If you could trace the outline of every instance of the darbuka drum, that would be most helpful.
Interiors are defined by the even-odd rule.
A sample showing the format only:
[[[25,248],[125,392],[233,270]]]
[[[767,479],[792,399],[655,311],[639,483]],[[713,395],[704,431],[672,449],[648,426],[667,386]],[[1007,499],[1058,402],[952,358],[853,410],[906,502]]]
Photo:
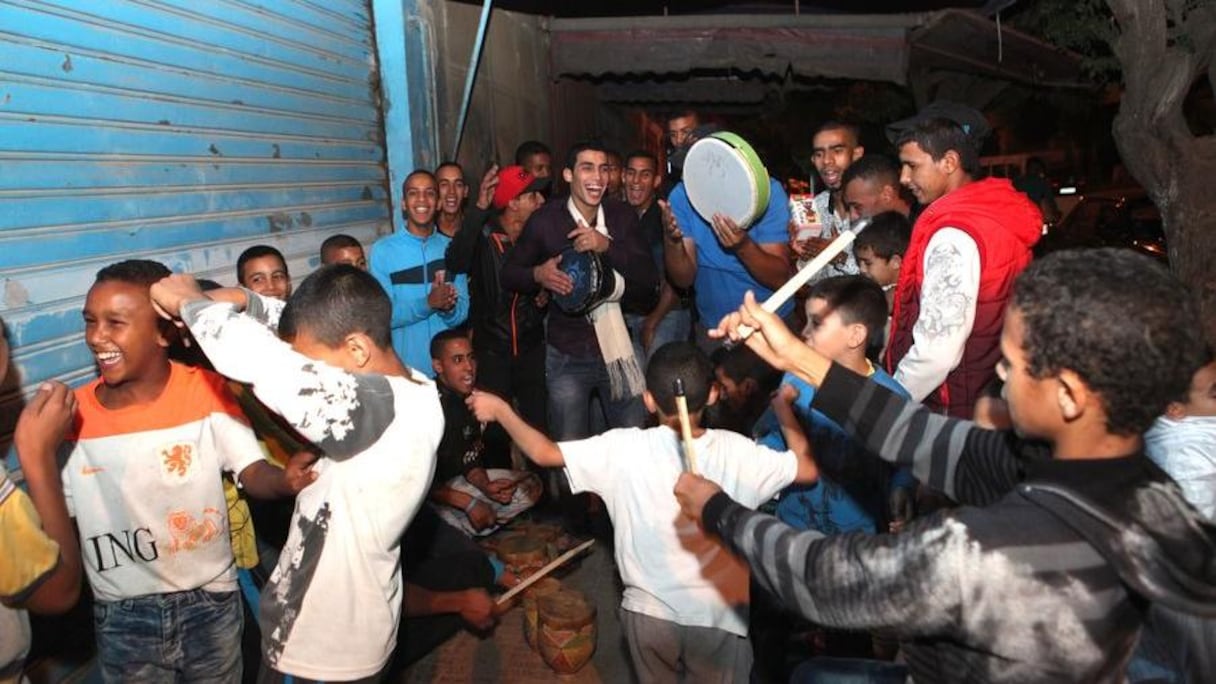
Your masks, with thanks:
[[[569,590],[562,590],[539,598],[537,602],[538,620],[537,645],[542,658],[549,667],[559,674],[574,674],[589,662],[595,650],[597,637],[596,610],[581,593]]]
[[[545,577],[523,592],[522,599],[524,637],[529,646],[535,650],[537,648],[536,635],[538,627],[538,601],[541,597],[555,593],[561,590],[562,586],[560,581],[551,577]]]
[[[510,571],[514,573],[522,579],[535,572],[545,565],[548,561],[547,545],[542,539],[525,534],[504,540],[499,544],[496,552],[499,558]]]
[[[579,252],[567,247],[562,253],[558,268],[569,276],[573,282],[573,290],[566,295],[552,293],[551,300],[564,312],[571,315],[584,315],[597,306],[610,296],[615,286],[615,277],[611,269],[607,268],[599,254],[593,251]]]
[[[770,192],[769,174],[751,146],[739,136],[728,132],[718,132],[697,141],[689,148],[683,169],[683,180],[690,203],[706,222],[711,222],[714,214],[721,214],[730,218],[742,229],[748,229],[767,209]]]

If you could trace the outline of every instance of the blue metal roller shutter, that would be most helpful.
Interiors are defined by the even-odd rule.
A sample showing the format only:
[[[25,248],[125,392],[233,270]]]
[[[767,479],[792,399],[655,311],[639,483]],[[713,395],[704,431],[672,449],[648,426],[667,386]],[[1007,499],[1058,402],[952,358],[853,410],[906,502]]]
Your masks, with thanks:
[[[0,0],[0,279],[4,286],[0,308],[13,348],[13,368],[0,396],[0,434],[10,434],[21,399],[47,378],[77,385],[94,377],[93,359],[83,342],[80,309],[97,270],[114,261],[134,257],[160,260],[171,268],[234,284],[236,256],[253,244],[268,243],[284,252],[297,282],[317,264],[319,243],[331,234],[347,233],[370,245],[379,231],[391,230],[371,12],[367,0],[50,0]]]

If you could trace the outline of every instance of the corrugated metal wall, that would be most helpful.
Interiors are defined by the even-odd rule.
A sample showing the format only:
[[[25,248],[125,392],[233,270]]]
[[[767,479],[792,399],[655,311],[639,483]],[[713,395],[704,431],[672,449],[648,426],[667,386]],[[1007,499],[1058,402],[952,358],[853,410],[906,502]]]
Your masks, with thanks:
[[[82,341],[81,304],[96,271],[108,263],[131,257],[158,259],[177,271],[198,273],[227,284],[235,283],[234,260],[249,245],[268,242],[284,252],[297,282],[317,264],[320,241],[342,231],[370,245],[379,231],[390,230],[375,48],[367,0],[0,0],[0,279],[4,287],[0,309],[14,347],[14,367],[0,395],[0,435],[10,434],[21,399],[46,378],[77,384],[94,377],[93,359]]]

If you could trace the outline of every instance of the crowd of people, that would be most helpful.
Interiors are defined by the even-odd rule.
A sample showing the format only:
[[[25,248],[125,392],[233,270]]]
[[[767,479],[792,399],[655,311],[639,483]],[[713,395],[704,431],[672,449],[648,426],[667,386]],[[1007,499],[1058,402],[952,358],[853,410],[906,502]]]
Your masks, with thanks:
[[[319,247],[321,267],[294,287],[284,255],[262,244],[239,256],[234,288],[172,272],[157,261],[127,260],[102,268],[84,300],[84,335],[100,375],[78,390],[46,382],[23,410],[14,437],[25,489],[0,472],[0,629],[0,682],[18,680],[30,639],[26,611],[60,613],[78,602],[84,580],[92,594],[98,666],[105,681],[257,681],[268,682],[376,681],[446,636],[444,624],[491,630],[497,618],[493,594],[522,580],[477,542],[521,515],[547,510],[577,533],[604,534],[624,590],[618,615],[634,675],[641,681],[1121,681],[1182,681],[1216,672],[1216,368],[1190,294],[1166,269],[1130,252],[1105,249],[1031,257],[1043,223],[1039,207],[1005,179],[981,178],[978,153],[989,126],[979,111],[942,101],[888,127],[889,155],[848,122],[826,121],[812,132],[812,162],[824,189],[812,198],[817,235],[793,223],[786,188],[770,177],[770,203],[750,226],[695,210],[680,171],[689,147],[717,129],[693,110],[670,115],[666,154],[580,141],[559,159],[540,141],[520,144],[514,162],[473,180],[455,161],[412,172],[403,182],[403,227],[366,247],[350,235],[330,235]],[[772,312],[757,305],[846,230],[857,238],[794,299]],[[256,663],[242,655],[242,630],[258,639]],[[683,444],[679,402],[686,402],[690,443]]]

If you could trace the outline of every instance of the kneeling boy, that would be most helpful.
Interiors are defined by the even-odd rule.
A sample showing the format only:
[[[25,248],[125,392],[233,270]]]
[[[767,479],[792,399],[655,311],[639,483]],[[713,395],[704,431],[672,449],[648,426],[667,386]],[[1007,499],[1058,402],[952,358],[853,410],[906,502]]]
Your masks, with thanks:
[[[667,343],[653,354],[647,369],[644,402],[660,423],[658,427],[616,429],[588,439],[555,444],[520,418],[502,399],[486,392],[474,392],[469,402],[479,420],[499,421],[529,458],[545,467],[564,467],[573,492],[593,492],[603,498],[614,527],[616,562],[625,588],[621,608],[621,621],[637,676],[644,682],[668,681],[682,674],[691,682],[737,682],[749,680],[753,653],[746,637],[748,629],[749,576],[746,568],[679,511],[669,492],[684,468],[673,384],[677,378],[684,382],[693,430],[696,471],[719,482],[746,506],[758,506],[793,481],[812,482],[817,474],[796,421],[787,422],[790,442],[799,445],[797,453],[772,451],[737,433],[702,428],[699,424],[705,407],[717,399],[709,359],[691,343]]]

